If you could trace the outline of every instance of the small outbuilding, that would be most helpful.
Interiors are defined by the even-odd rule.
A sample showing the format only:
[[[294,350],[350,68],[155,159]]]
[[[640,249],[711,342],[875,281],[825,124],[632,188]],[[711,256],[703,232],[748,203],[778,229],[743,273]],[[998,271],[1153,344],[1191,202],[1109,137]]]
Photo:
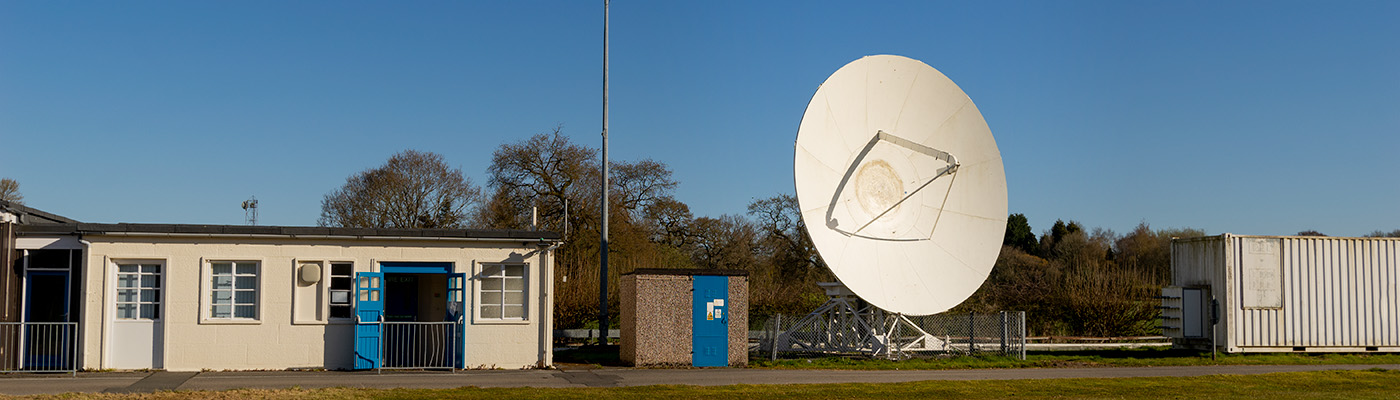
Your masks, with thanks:
[[[3,302],[0,312],[8,324],[0,328],[0,370],[129,369],[163,369],[176,371],[311,368],[342,369],[400,368],[542,367],[552,365],[552,252],[561,237],[546,231],[450,229],[390,229],[160,224],[86,224],[9,203],[0,205],[0,233],[4,233]]]
[[[1162,291],[1162,328],[1178,347],[1209,349],[1213,347],[1228,352],[1400,352],[1400,253],[1400,238],[1372,238],[1226,235],[1173,239],[1171,250],[1172,283]]]
[[[623,274],[621,285],[621,338],[620,359],[635,366],[693,366],[704,367],[745,366],[748,361],[748,288],[747,271],[708,269],[640,269]]]

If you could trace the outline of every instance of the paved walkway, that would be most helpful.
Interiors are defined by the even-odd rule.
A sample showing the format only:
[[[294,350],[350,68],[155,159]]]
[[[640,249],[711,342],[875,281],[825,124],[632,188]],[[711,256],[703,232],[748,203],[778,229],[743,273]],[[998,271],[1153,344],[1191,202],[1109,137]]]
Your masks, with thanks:
[[[292,371],[256,372],[109,372],[51,375],[24,374],[0,376],[0,394],[19,395],[73,392],[149,392],[161,390],[223,390],[241,388],[281,389],[295,386],[305,388],[344,387],[383,388],[454,388],[466,386],[489,387],[540,387],[549,388],[638,386],[668,384],[697,385],[849,383],[885,383],[936,380],[984,380],[1200,376],[1220,374],[1256,374],[1280,372],[1331,370],[1353,370],[1375,368],[1400,369],[1400,364],[1377,365],[1260,365],[1226,366],[1066,368],[887,371],[729,369],[632,369],[620,368],[557,370],[510,370],[439,372],[302,372]]]

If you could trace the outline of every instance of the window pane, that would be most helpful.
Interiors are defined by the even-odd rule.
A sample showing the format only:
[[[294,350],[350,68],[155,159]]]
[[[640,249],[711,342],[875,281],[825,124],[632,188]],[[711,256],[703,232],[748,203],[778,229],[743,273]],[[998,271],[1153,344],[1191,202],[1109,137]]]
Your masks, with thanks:
[[[137,301],[137,289],[119,289],[117,292],[117,302],[133,302]]]
[[[240,290],[235,293],[235,300],[234,300],[236,304],[251,304],[255,303],[256,291],[246,291]]]
[[[350,300],[349,292],[342,290],[332,290],[330,293],[330,302],[333,304],[348,304]]]
[[[256,263],[236,263],[236,273],[242,275],[251,275],[256,273]]]
[[[250,305],[246,306],[240,305],[235,307],[235,318],[254,318],[255,316],[256,307]]]
[[[330,280],[331,285],[329,286],[333,289],[351,289],[351,278],[347,277],[337,277],[333,276]]]
[[[140,277],[141,287],[146,288],[155,288],[160,286],[160,275],[142,275]]]
[[[237,276],[235,279],[235,287],[239,289],[252,289],[256,287],[255,283],[257,278],[250,276]]]
[[[332,275],[351,275],[353,271],[353,264],[347,263],[333,263],[331,266],[331,271]]]
[[[133,273],[138,271],[138,265],[119,265],[119,273]]]
[[[231,311],[233,306],[225,305],[215,305],[211,307],[211,318],[230,318],[232,315]]]
[[[482,290],[501,290],[503,285],[502,284],[502,278],[487,278],[482,281]]]
[[[138,275],[128,275],[124,274],[118,276],[118,281],[117,283],[118,287],[137,287],[138,279]]]
[[[213,291],[212,302],[214,304],[232,304],[232,291],[228,290],[217,290]]]
[[[518,305],[524,305],[524,292],[506,292],[504,295],[504,304],[511,305],[511,304]]]
[[[330,312],[330,316],[333,318],[348,318],[352,317],[351,312],[351,308],[347,306],[332,306]]]
[[[504,279],[505,285],[505,289],[510,290],[524,290],[524,279],[512,278],[508,278]]]
[[[232,263],[212,263],[212,273],[217,274],[227,275],[232,273]]]
[[[498,305],[502,304],[502,293],[498,292],[482,292],[481,295],[481,303],[485,305]]]
[[[140,304],[140,318],[145,319],[155,319],[156,313],[156,309],[154,304]]]
[[[524,277],[524,265],[511,265],[505,267],[505,271],[507,276]]]
[[[151,273],[156,274],[160,273],[160,265],[149,264],[147,265],[141,265],[141,271],[144,273]]]
[[[380,290],[376,289],[373,289],[369,291],[369,301],[371,301],[375,302],[380,301]]]
[[[481,317],[486,318],[501,318],[501,306],[485,305],[481,307]]]
[[[523,306],[505,306],[503,318],[523,318]]]
[[[137,309],[135,304],[117,304],[117,318],[122,319],[132,319],[136,318],[136,309]]]
[[[361,301],[368,301],[369,291],[367,290],[361,290],[359,291],[358,292],[358,300]]]
[[[157,289],[146,289],[140,291],[141,302],[159,302],[159,295],[160,291]]]
[[[498,265],[489,265],[483,267],[481,275],[489,277],[490,276],[500,276],[502,272],[502,267]]]
[[[232,276],[213,276],[213,289],[227,289],[232,288],[233,280]]]

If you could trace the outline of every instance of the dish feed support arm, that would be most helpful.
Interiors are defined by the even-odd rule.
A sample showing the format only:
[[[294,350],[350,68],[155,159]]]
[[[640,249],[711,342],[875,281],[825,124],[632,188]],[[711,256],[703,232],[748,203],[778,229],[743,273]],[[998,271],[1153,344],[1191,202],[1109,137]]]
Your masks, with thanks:
[[[947,152],[935,149],[886,132],[878,129],[877,132],[863,148],[848,168],[834,192],[826,214],[826,223],[829,228],[848,235],[880,240],[926,240],[924,239],[894,239],[873,237],[859,234],[860,232],[922,190],[940,177],[954,174],[960,165],[955,156]],[[889,206],[872,218],[853,231],[841,229],[838,222],[833,217],[834,211],[844,190],[852,177],[870,152],[881,140],[931,157],[946,162],[947,166],[938,170],[936,174],[918,187],[904,195],[900,200]]]

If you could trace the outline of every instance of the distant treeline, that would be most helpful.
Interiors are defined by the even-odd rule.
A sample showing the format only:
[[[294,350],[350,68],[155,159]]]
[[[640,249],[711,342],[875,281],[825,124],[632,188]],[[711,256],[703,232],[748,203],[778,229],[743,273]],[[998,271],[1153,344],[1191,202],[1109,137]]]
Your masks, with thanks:
[[[500,146],[494,153],[483,191],[436,153],[408,151],[395,155],[383,166],[350,176],[345,186],[325,196],[321,225],[412,228],[459,227],[550,230],[564,234],[564,241],[555,254],[555,328],[596,327],[599,298],[601,215],[601,177],[597,150],[573,142],[557,130]],[[745,214],[698,218],[671,194],[677,185],[667,164],[651,160],[610,163],[609,206],[609,307],[613,326],[617,325],[620,275],[641,268],[711,268],[749,271],[751,322],[776,314],[805,314],[826,300],[817,283],[835,280],[813,246],[801,219],[795,196],[783,194],[751,201]],[[1098,227],[1087,231],[1079,223],[1058,221],[1038,237],[1020,213],[1009,215],[1003,247],[989,278],[973,296],[951,312],[1027,311],[1030,335],[1134,336],[1158,334],[1156,294],[1170,279],[1170,238],[1202,236],[1203,231],[1194,229],[1152,230],[1145,222],[1124,236]],[[1400,236],[1399,231],[1375,232],[1373,236]]]

